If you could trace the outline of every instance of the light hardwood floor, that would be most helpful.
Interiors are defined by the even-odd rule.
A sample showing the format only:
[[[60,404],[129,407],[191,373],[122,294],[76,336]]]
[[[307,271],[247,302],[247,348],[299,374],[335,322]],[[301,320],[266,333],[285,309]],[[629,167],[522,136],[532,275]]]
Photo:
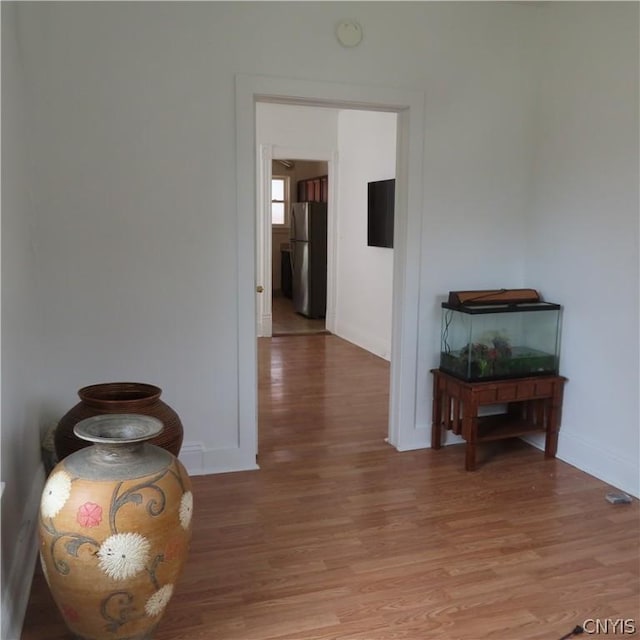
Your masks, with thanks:
[[[186,570],[156,634],[155,640],[483,640],[557,640],[587,618],[634,618],[639,624],[639,504],[613,506],[604,500],[608,485],[515,439],[480,447],[478,471],[464,472],[464,448],[459,446],[399,453],[385,443],[389,364],[331,335],[266,338],[259,343],[260,387],[260,471],[194,477],[194,538]],[[36,572],[22,640],[60,640],[68,638],[39,570]]]
[[[307,318],[295,312],[292,300],[280,294],[274,293],[272,300],[272,335],[276,336],[291,335],[304,335],[320,333],[326,333],[325,319]]]

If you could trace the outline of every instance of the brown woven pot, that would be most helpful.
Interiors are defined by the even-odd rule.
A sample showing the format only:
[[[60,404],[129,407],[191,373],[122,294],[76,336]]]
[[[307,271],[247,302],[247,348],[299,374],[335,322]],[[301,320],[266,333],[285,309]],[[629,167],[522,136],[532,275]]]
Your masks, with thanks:
[[[81,401],[72,408],[60,419],[54,435],[54,442],[57,459],[61,460],[70,454],[91,444],[73,435],[73,428],[81,420],[101,414],[138,414],[151,416],[161,421],[164,427],[163,431],[148,442],[161,447],[178,457],[183,439],[183,426],[177,413],[160,399],[162,391],[159,387],[150,384],[130,382],[110,382],[83,387],[78,392]]]

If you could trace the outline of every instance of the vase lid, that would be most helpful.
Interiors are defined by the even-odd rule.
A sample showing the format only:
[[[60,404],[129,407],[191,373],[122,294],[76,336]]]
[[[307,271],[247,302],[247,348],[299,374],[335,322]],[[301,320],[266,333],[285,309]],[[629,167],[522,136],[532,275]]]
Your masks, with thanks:
[[[81,420],[74,427],[73,432],[79,439],[98,444],[121,444],[141,442],[148,440],[156,436],[163,430],[164,426],[160,420],[150,416],[139,414],[103,414]]]

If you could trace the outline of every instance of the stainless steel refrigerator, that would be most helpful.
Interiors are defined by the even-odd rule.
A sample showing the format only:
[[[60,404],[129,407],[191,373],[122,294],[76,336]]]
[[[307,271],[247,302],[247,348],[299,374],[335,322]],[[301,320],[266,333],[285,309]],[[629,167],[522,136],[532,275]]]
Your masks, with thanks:
[[[292,290],[295,311],[310,318],[324,318],[326,314],[327,264],[327,204],[318,202],[293,203],[291,218],[291,236]]]

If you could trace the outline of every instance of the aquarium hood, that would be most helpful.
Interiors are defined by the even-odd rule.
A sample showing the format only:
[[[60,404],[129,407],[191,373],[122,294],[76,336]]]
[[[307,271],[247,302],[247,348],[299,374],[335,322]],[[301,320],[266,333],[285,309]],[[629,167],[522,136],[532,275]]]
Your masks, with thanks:
[[[450,291],[447,303],[452,307],[472,305],[505,304],[516,304],[540,302],[542,299],[538,292],[533,289],[496,289],[492,290]]]

